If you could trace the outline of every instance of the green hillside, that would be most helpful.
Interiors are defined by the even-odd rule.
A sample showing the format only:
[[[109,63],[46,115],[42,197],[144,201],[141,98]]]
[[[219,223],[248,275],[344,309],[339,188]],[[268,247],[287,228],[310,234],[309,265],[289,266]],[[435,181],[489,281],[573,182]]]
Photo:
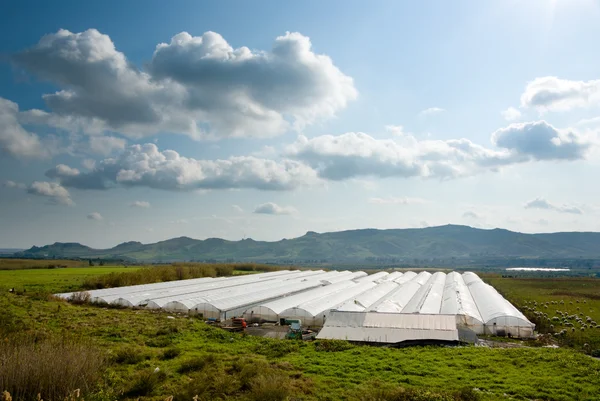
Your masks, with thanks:
[[[524,234],[501,229],[484,230],[465,226],[448,225],[419,229],[395,229],[387,230],[365,229],[326,233],[309,232],[301,237],[273,242],[266,242],[249,239],[231,241],[215,238],[200,240],[184,237],[171,239],[151,244],[144,244],[137,242],[127,242],[110,249],[95,249],[76,243],[57,243],[41,247],[34,247],[14,255],[21,257],[52,258],[116,258],[140,261],[160,261],[223,260],[276,262],[287,261],[341,262],[350,261],[364,261],[376,259],[388,259],[400,261],[446,259],[533,258],[560,259],[579,258],[600,259],[600,233],[584,232],[541,234]]]

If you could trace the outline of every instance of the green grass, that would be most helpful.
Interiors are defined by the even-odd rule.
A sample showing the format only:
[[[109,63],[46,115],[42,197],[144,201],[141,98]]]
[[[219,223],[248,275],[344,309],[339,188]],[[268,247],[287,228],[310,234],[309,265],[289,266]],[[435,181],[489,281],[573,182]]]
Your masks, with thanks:
[[[585,318],[590,317],[595,323],[600,323],[600,279],[592,278],[558,278],[554,279],[538,278],[512,278],[486,277],[485,280],[492,285],[519,308],[528,318],[536,324],[537,330],[543,333],[554,333],[566,329],[568,334],[554,338],[560,343],[578,348],[586,348],[587,353],[600,348],[600,328],[591,328]],[[557,311],[579,316],[587,326],[582,332],[580,323],[572,319],[568,320],[573,325],[574,331],[570,327],[563,324],[564,320]],[[548,318],[539,314],[547,314]]]
[[[67,292],[79,289],[86,279],[111,273],[130,272],[139,269],[139,267],[104,266],[102,267],[90,267],[68,268],[46,269],[10,270],[0,270],[0,289],[4,290],[15,287],[18,291],[24,289],[28,292]]]
[[[181,316],[170,317],[165,313],[144,310],[110,309],[87,305],[73,305],[53,299],[9,294],[3,292],[0,296],[0,338],[5,327],[5,335],[47,337],[69,335],[91,341],[104,352],[110,363],[93,393],[84,395],[86,400],[145,399],[162,400],[173,394],[174,401],[189,400],[199,394],[198,400],[224,399],[237,400],[454,400],[481,399],[600,400],[600,362],[572,349],[528,348],[511,349],[470,347],[416,347],[401,349],[350,345],[344,342],[300,342],[285,340],[274,340],[229,333],[210,326],[198,319]],[[54,281],[51,274],[74,268],[48,271],[18,272],[21,276],[0,272],[1,283],[10,286],[22,281],[24,272],[29,284],[39,283],[37,289],[57,291],[70,291],[85,279],[85,273],[64,276]],[[503,289],[512,288],[513,281],[508,280],[500,284]],[[115,269],[108,267],[89,269],[99,275],[99,269]],[[569,284],[564,286],[569,292],[576,287]]]

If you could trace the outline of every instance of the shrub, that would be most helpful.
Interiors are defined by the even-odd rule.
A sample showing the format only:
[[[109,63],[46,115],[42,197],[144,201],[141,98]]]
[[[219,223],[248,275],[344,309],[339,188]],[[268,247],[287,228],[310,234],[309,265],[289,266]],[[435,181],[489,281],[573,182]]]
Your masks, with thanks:
[[[591,352],[591,356],[596,358],[600,358],[600,349],[596,349]]]
[[[125,393],[126,396],[131,397],[147,396],[151,394],[166,377],[165,373],[161,371],[156,372],[152,369],[147,369],[137,373],[134,378],[131,386]]]
[[[129,347],[125,348],[121,348],[116,352],[114,357],[114,361],[119,364],[136,364],[148,358],[148,355],[144,353],[139,349],[134,347]]]
[[[102,353],[93,345],[70,338],[57,338],[35,339],[21,336],[17,338],[11,337],[0,343],[0,389],[9,392],[14,400],[36,400],[39,393],[46,400],[62,400],[66,397],[75,389],[80,389],[85,393],[94,388],[100,378],[105,365],[105,359]]]
[[[89,303],[91,299],[91,295],[90,293],[86,291],[81,291],[83,292],[76,292],[72,294],[69,298],[69,301],[74,304],[82,304]]]
[[[163,360],[170,360],[175,358],[181,354],[181,350],[177,348],[172,347],[165,350],[162,354],[160,358]]]
[[[186,373],[203,370],[206,366],[213,365],[217,363],[217,358],[213,354],[209,354],[204,356],[192,358],[187,360],[183,362],[178,369],[178,373]]]
[[[260,401],[281,401],[286,400],[292,391],[290,380],[288,377],[280,374],[272,373],[268,374],[262,374],[254,378],[251,383],[251,389],[249,395],[249,400]]]

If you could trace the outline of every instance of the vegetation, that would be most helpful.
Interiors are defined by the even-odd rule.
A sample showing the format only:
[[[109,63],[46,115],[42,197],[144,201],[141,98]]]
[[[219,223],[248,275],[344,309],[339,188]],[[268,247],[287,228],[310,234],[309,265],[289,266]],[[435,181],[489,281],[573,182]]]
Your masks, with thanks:
[[[96,289],[127,286],[152,283],[207,277],[217,277],[230,276],[237,272],[247,273],[260,271],[265,272],[278,270],[281,268],[275,266],[252,264],[212,264],[190,263],[174,263],[176,264],[141,269],[133,271],[123,272],[115,272],[102,276],[95,277],[87,279],[83,284],[83,289]]]
[[[10,344],[20,338],[33,338],[35,344],[60,344],[64,337],[65,348],[45,347],[61,354],[58,364],[48,364],[70,384],[55,390],[27,387],[19,392],[9,386],[14,401],[36,399],[39,392],[46,401],[62,400],[78,388],[86,400],[165,399],[170,396],[177,400],[246,400],[477,400],[518,399],[562,400],[594,400],[600,398],[600,363],[582,353],[571,350],[534,347],[511,349],[475,347],[418,347],[398,349],[352,345],[343,341],[321,341],[307,342],[262,338],[229,333],[206,324],[199,319],[153,311],[105,308],[87,304],[75,305],[29,291],[24,296],[1,291],[0,303],[0,340]],[[96,360],[84,381],[67,381],[70,363],[90,363]],[[86,279],[76,275],[71,281],[55,282],[43,279],[53,291],[69,291]],[[0,282],[8,287],[16,285],[10,272],[0,272]],[[517,280],[497,278],[506,289]],[[35,378],[33,371],[19,370],[24,377]],[[49,357],[36,351],[33,355],[41,361]],[[71,362],[68,349],[79,355]],[[13,363],[11,358],[1,366]]]
[[[88,266],[88,261],[72,260],[59,260],[37,259],[22,259],[0,258],[0,270],[13,270],[36,269],[51,269],[71,267],[84,267]]]
[[[515,304],[530,320],[536,324],[536,329],[541,333],[550,334],[546,343],[574,347],[590,354],[596,350],[600,351],[600,298],[600,280],[593,278],[504,278],[496,276],[484,276],[486,281],[492,285]]]
[[[310,232],[301,237],[273,242],[256,241],[249,239],[238,241],[228,241],[216,238],[197,240],[186,237],[176,238],[152,244],[142,244],[138,242],[128,242],[106,250],[93,249],[77,243],[58,243],[42,247],[35,247],[17,254],[27,257],[46,257],[117,258],[140,261],[179,261],[200,260],[213,262],[220,261],[257,261],[288,264],[309,263],[353,262],[362,261],[376,264],[380,263],[425,266],[458,266],[468,264],[488,265],[492,263],[506,266],[508,262],[520,265],[545,265],[548,259],[570,259],[569,264],[588,269],[596,268],[600,259],[600,233],[523,234],[500,229],[486,230],[454,225],[412,229],[379,230],[370,229],[325,233],[321,234]]]

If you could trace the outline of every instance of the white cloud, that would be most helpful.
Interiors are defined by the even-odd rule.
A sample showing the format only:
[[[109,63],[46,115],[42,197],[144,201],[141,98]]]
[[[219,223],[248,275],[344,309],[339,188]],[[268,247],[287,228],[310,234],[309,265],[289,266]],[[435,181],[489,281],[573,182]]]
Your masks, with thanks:
[[[127,187],[142,186],[160,189],[189,191],[199,189],[225,189],[248,188],[263,190],[290,190],[319,181],[314,170],[300,162],[289,160],[276,161],[251,157],[234,157],[224,160],[200,160],[184,157],[172,150],[159,151],[155,144],[132,145],[116,158],[105,159],[99,163],[93,171],[72,177],[64,177],[61,181],[64,186],[82,189],[106,189],[119,185]]]
[[[187,219],[179,219],[171,221],[170,220],[170,224],[188,224],[191,222]]]
[[[297,212],[297,210],[290,206],[280,206],[272,202],[267,202],[256,207],[253,213],[260,214],[283,215],[289,215]]]
[[[518,120],[521,116],[521,112],[517,109],[513,107],[510,107],[505,110],[501,112],[502,115],[505,120],[509,121],[513,121]]]
[[[103,216],[99,213],[97,212],[93,212],[87,215],[87,219],[92,220],[99,221],[103,220]]]
[[[150,208],[150,203],[146,201],[135,201],[130,204],[130,207],[141,208]]]
[[[70,206],[74,204],[67,189],[57,183],[51,182],[42,182],[36,181],[31,184],[27,190],[28,193],[49,198],[53,203],[68,205]]]
[[[300,135],[296,142],[286,148],[286,155],[306,163],[317,171],[320,177],[329,180],[342,180],[367,176],[384,178],[389,177],[421,177],[452,178],[471,175],[513,164],[533,161],[556,160],[577,160],[585,158],[590,148],[598,144],[598,139],[591,135],[583,135],[571,130],[559,130],[544,121],[526,123],[512,124],[493,133],[491,137],[492,143],[500,149],[494,149],[475,144],[467,139],[439,140],[420,140],[410,135],[403,135],[394,139],[377,139],[367,134],[350,132],[338,136],[326,135],[310,138]]]
[[[0,152],[10,155],[17,158],[44,158],[49,156],[50,152],[47,146],[42,143],[37,135],[26,130],[22,127],[18,120],[19,107],[16,103],[0,97]]]
[[[600,128],[600,117],[593,117],[595,118],[583,119],[577,122],[577,126],[587,127],[592,128]]]
[[[233,208],[236,212],[240,213],[243,213],[244,212],[243,208],[242,208],[238,205],[234,205],[236,204],[232,205],[232,210]]]
[[[403,126],[399,125],[386,125],[385,128],[386,131],[389,132],[394,135],[398,136],[402,136],[406,134],[404,131],[404,130]]]
[[[537,198],[528,202],[523,206],[527,209],[540,209],[551,210],[562,213],[579,214],[583,214],[583,210],[578,207],[571,205],[557,205],[550,202],[543,198]]]
[[[425,117],[447,111],[445,109],[437,107],[432,107],[421,111],[419,114],[421,116]]]
[[[53,113],[37,111],[23,115],[33,123],[42,123],[73,131],[90,129],[94,133],[111,130],[136,138],[162,132],[184,133],[194,138],[211,137],[273,136],[282,133],[292,125],[299,127],[333,115],[358,96],[352,80],[341,72],[327,55],[314,54],[309,38],[297,33],[288,33],[275,39],[272,51],[253,51],[246,47],[234,49],[218,33],[208,32],[197,38],[183,32],[175,35],[168,44],[158,44],[145,72],[138,69],[117,49],[109,36],[91,29],[78,34],[63,30],[42,37],[38,44],[15,55],[13,61],[30,72],[59,86],[59,92],[44,95],[44,100]]]
[[[59,164],[53,168],[46,171],[45,175],[50,178],[58,178],[73,177],[79,175],[80,171],[78,169],[69,167],[69,166],[63,164]]]
[[[480,215],[473,211],[467,211],[463,213],[463,218],[469,219],[476,220],[480,219],[482,217]]]
[[[492,138],[492,142],[499,147],[511,150],[517,154],[530,157],[539,160],[557,160],[564,159],[571,160],[582,159],[592,144],[592,140],[572,131],[560,131],[544,121],[537,121],[539,122],[519,123],[512,124],[505,128],[500,129],[493,133]]]
[[[9,180],[8,180],[4,182],[4,187],[10,188],[21,189],[26,189],[26,185],[24,184]]]
[[[428,203],[428,201],[424,199],[420,198],[402,197],[399,198],[395,197],[381,198],[373,197],[368,200],[369,203],[376,204],[397,204],[401,205],[420,204]]]
[[[521,106],[535,108],[542,112],[547,111],[567,111],[576,108],[587,107],[591,105],[600,103],[600,80],[580,81],[576,81],[561,79],[552,76],[548,76],[535,79],[527,85],[524,92],[521,97]]]
[[[96,161],[92,159],[84,159],[81,163],[83,167],[89,170],[93,170],[94,169],[96,165]]]
[[[125,149],[127,142],[125,139],[109,136],[91,136],[89,139],[90,150],[94,153],[107,156],[115,151]]]

